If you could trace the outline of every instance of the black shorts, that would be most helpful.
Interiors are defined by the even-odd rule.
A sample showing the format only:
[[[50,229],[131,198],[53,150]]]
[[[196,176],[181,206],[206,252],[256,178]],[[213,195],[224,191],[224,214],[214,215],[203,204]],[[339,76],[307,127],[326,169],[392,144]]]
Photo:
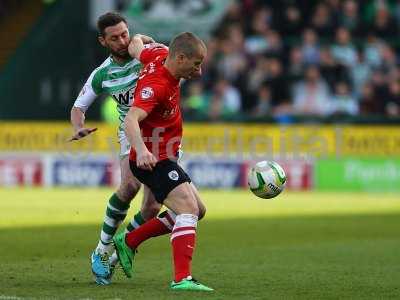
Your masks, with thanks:
[[[153,193],[155,197],[156,201],[162,204],[172,190],[179,185],[186,182],[190,183],[191,180],[188,174],[174,161],[167,159],[158,162],[152,171],[142,169],[137,167],[136,161],[130,161],[130,168],[134,176],[142,183],[149,187],[149,188]]]

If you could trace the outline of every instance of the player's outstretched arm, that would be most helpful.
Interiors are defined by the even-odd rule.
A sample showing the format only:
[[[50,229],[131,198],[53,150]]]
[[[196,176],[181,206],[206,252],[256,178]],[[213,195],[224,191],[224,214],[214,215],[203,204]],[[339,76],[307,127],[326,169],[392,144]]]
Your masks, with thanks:
[[[145,169],[150,170],[156,165],[157,161],[155,157],[147,148],[142,138],[139,123],[141,121],[147,117],[147,112],[140,108],[136,107],[132,107],[129,111],[125,119],[125,131],[129,141],[132,146],[136,152],[136,159],[137,167]]]
[[[88,135],[97,130],[97,128],[85,128],[84,126],[85,116],[81,109],[77,107],[73,106],[71,110],[71,123],[74,129],[74,133],[73,135],[68,141],[78,140]]]
[[[99,74],[96,68],[90,75],[85,84],[74,103],[72,109],[71,108],[70,120],[73,127],[74,133],[68,141],[78,140],[88,135],[97,130],[97,128],[85,128],[84,122],[85,120],[85,112],[102,91],[100,80],[95,80],[95,77]]]

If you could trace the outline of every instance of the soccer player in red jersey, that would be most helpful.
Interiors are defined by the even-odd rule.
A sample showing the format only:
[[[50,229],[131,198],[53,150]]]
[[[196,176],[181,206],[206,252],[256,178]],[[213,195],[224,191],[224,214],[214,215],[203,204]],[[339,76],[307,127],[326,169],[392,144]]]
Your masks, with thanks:
[[[178,34],[171,42],[169,48],[162,45],[144,46],[142,40],[134,38],[129,49],[131,55],[139,59],[144,66],[139,78],[135,92],[135,100],[125,120],[126,133],[131,144],[130,161],[131,170],[135,177],[150,189],[158,202],[163,204],[177,214],[172,230],[171,237],[174,265],[174,280],[171,284],[171,290],[196,290],[211,291],[214,290],[194,280],[191,275],[191,262],[195,245],[198,216],[203,215],[205,210],[197,191],[191,183],[191,179],[177,162],[176,155],[178,151],[182,136],[182,120],[180,106],[180,78],[188,79],[201,76],[201,66],[206,54],[206,46],[200,39],[190,32]],[[132,272],[132,265],[135,252],[140,243],[151,237],[169,232],[157,218],[148,221],[135,231],[127,234],[123,233],[114,237],[114,243],[122,266],[126,275],[131,278]]]

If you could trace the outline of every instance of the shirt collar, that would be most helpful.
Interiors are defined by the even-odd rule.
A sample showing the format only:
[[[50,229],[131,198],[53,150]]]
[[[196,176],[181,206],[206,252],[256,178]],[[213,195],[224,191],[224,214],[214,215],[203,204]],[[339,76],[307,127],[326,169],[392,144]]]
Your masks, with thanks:
[[[119,63],[114,59],[112,55],[109,56],[112,62],[113,63],[121,67],[123,67],[128,63],[131,61],[132,61],[132,59],[128,59],[124,62],[123,63]]]

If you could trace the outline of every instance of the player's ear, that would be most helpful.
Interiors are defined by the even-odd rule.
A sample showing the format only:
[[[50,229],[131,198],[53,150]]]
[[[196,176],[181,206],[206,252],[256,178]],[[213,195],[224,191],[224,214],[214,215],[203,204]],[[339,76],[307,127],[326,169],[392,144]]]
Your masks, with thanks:
[[[104,37],[101,35],[99,35],[98,38],[99,43],[103,46],[105,47],[106,46]]]

